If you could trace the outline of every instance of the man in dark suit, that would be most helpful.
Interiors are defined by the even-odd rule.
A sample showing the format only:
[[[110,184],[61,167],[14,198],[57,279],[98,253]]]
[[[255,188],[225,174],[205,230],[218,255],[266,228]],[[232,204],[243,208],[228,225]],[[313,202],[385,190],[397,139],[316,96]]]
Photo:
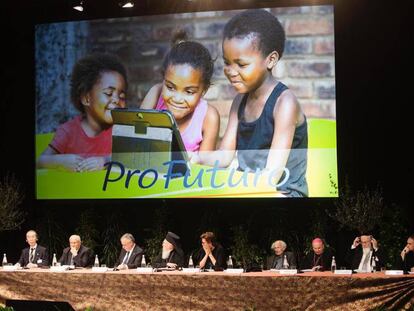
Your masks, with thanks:
[[[63,265],[73,265],[76,267],[92,267],[94,260],[94,251],[82,245],[81,244],[81,239],[79,235],[72,235],[69,240],[70,247],[65,248],[62,255],[58,261]]]
[[[118,260],[115,264],[115,268],[119,270],[132,269],[140,267],[142,259],[143,253],[143,249],[136,245],[133,235],[129,233],[125,233],[120,239],[122,247]]]
[[[28,243],[29,247],[22,250],[20,258],[16,265],[23,267],[32,268],[44,266],[48,266],[48,252],[46,248],[37,244],[38,238],[37,233],[33,230],[29,230],[26,234],[26,242]]]
[[[293,252],[286,251],[287,245],[284,241],[280,240],[276,240],[278,241],[273,242],[271,246],[271,248],[274,252],[275,253],[267,258],[265,270],[276,269],[283,269],[284,267],[284,260],[285,256],[286,256],[288,268],[292,269],[296,269],[297,264],[296,263],[296,257]]]
[[[155,268],[172,268],[176,269],[184,266],[184,253],[181,247],[180,238],[179,236],[172,232],[168,232],[162,244],[162,249],[160,253],[151,265]]]
[[[401,252],[400,257],[398,263],[398,268],[405,271],[409,271],[414,272],[414,234],[410,236],[409,236],[407,240],[407,244]]]
[[[329,249],[325,247],[324,241],[320,238],[315,238],[312,242],[312,251],[307,254],[301,261],[301,269],[311,269],[314,271],[325,271],[330,270],[332,259],[333,253]]]
[[[352,270],[357,270],[363,272],[371,272],[373,269],[378,270],[384,265],[382,252],[379,248],[377,240],[370,235],[365,234],[355,238],[348,254],[348,263]]]

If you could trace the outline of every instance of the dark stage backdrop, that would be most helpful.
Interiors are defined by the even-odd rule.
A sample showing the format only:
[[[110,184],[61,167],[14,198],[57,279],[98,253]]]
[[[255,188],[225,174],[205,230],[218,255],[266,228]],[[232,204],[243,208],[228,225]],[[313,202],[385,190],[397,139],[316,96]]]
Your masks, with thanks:
[[[60,241],[67,243],[67,236],[76,230],[87,233],[84,228],[96,228],[88,233],[90,242],[101,254],[105,243],[104,234],[112,227],[114,232],[131,231],[142,245],[159,232],[175,231],[183,237],[185,250],[189,252],[197,246],[199,234],[205,230],[215,230],[225,246],[231,248],[236,237],[248,233],[248,242],[267,252],[272,239],[284,239],[299,251],[304,250],[306,242],[316,234],[323,234],[338,252],[349,246],[355,233],[338,229],[337,224],[328,217],[325,211],[334,205],[336,199],[280,201],[270,199],[230,200],[134,200],[44,201],[35,199],[34,153],[35,113],[34,52],[34,25],[38,22],[130,16],[136,15],[193,11],[195,7],[205,11],[223,9],[247,8],[247,1],[217,1],[171,1],[168,5],[161,1],[142,1],[134,11],[118,11],[117,7],[100,5],[100,1],[90,1],[90,10],[80,14],[71,10],[67,3],[63,5],[50,1],[29,2],[22,4],[6,4],[2,12],[2,39],[3,58],[1,74],[2,92],[0,110],[1,156],[1,174],[11,170],[21,182],[25,190],[25,197],[22,207],[28,215],[20,231],[0,232],[0,252],[6,251],[12,261],[17,259],[20,250],[24,245],[24,232],[30,228],[37,228],[44,240],[50,233],[57,237],[52,241],[57,252],[61,251]],[[370,188],[381,186],[391,214],[398,210],[404,233],[413,232],[412,186],[413,162],[409,149],[411,142],[412,126],[410,110],[411,94],[411,51],[408,47],[412,37],[411,8],[406,0],[384,3],[373,0],[335,1],[335,54],[339,187],[347,179],[355,191],[366,185]],[[263,6],[304,4],[298,1],[265,1]]]

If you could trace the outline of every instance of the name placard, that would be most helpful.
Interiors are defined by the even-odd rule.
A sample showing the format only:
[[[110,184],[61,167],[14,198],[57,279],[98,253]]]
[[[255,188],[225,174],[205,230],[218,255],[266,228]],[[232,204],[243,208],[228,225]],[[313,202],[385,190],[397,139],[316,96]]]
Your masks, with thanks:
[[[348,270],[344,269],[345,270],[335,270],[334,274],[339,275],[352,275],[353,271],[352,270]]]
[[[237,268],[239,269],[233,268],[229,269],[224,270],[224,272],[228,273],[232,273],[237,274],[242,273],[245,271],[241,268]]]
[[[182,271],[186,273],[196,273],[200,272],[200,268],[183,268]]]
[[[92,267],[92,271],[97,272],[107,272],[109,269],[106,267]]]
[[[403,275],[404,273],[404,271],[402,270],[386,270],[385,273],[385,275]]]
[[[55,272],[61,272],[69,270],[69,266],[68,265],[64,265],[62,266],[52,266],[50,267],[50,271]]]
[[[136,270],[137,272],[144,273],[151,273],[153,272],[153,268],[151,267],[137,267]]]
[[[4,271],[14,271],[18,270],[18,267],[13,265],[4,265],[3,268]]]
[[[296,269],[280,269],[279,272],[280,274],[287,275],[293,275],[298,273],[298,270]]]

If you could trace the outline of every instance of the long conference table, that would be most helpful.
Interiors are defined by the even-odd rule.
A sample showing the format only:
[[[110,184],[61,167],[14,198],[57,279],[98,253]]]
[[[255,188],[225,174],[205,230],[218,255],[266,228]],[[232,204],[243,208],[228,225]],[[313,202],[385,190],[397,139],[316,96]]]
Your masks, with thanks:
[[[5,271],[0,268],[0,304],[5,304],[7,299],[57,301],[66,301],[76,310],[84,310],[90,306],[94,310],[242,310],[367,310],[383,307],[394,310],[407,309],[414,306],[414,275],[387,276],[384,272],[346,275],[337,275],[330,272],[311,272],[292,275],[282,275],[271,271],[231,274],[224,272],[186,273],[181,271],[165,272],[140,273],[135,270],[98,272],[87,269],[58,272],[52,272],[48,269],[36,269],[12,271]]]

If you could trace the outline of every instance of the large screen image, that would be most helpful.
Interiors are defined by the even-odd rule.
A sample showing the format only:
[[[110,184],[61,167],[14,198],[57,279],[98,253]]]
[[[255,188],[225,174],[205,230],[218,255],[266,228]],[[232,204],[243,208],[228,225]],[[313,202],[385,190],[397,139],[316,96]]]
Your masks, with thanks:
[[[35,29],[36,109],[36,195],[38,199],[197,198],[312,198],[337,197],[337,169],[334,16],[333,5],[307,6],[200,12],[40,24]]]

